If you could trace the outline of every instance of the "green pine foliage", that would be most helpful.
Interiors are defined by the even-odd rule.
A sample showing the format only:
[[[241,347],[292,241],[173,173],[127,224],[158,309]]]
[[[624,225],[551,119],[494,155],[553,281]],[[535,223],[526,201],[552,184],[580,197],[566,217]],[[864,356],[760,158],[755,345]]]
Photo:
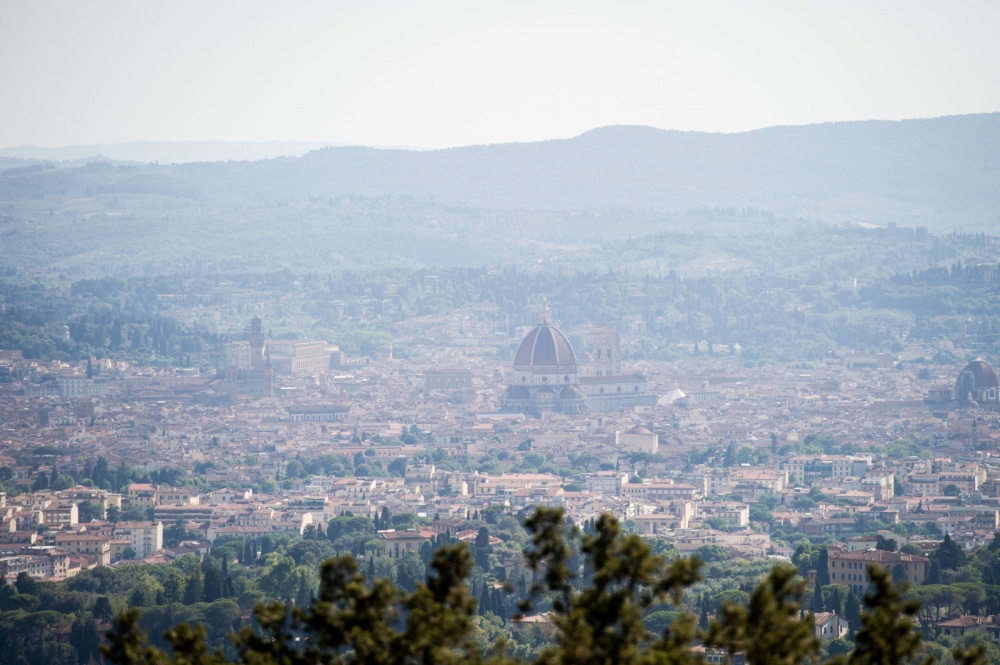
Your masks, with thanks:
[[[895,665],[912,662],[919,653],[922,641],[920,633],[916,631],[914,619],[919,611],[919,602],[914,600],[904,600],[902,593],[905,589],[898,587],[893,583],[890,571],[871,565],[868,572],[874,589],[865,596],[865,608],[861,614],[862,629],[857,632],[856,639],[857,646],[849,658],[849,665]]]
[[[803,616],[802,601],[806,585],[793,566],[781,565],[774,568],[766,579],[752,593],[747,606],[727,604],[723,607],[720,617],[711,625],[706,636],[706,644],[724,649],[730,653],[744,652],[749,665],[794,665],[815,660],[819,654],[820,640],[813,636],[813,622],[810,614]]]

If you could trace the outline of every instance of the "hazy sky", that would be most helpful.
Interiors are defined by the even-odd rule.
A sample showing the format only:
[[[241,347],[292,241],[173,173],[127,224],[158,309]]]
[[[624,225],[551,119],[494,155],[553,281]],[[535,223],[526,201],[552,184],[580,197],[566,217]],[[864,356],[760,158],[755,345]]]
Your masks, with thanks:
[[[662,128],[732,132],[773,125],[860,119],[902,119],[1000,110],[1000,1],[739,1],[557,2],[504,0],[398,1],[101,0],[0,0],[0,147],[30,144],[49,146],[153,140],[302,140],[386,146],[437,147],[567,137],[608,124],[644,124]]]

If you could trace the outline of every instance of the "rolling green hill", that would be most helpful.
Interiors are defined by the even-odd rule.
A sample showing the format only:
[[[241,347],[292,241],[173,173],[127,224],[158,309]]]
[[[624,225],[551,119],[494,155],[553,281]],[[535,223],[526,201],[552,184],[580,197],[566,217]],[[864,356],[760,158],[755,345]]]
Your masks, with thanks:
[[[108,264],[131,273],[138,264],[156,270],[196,257],[223,264],[257,259],[285,264],[344,266],[472,264],[527,256],[529,260],[642,234],[700,229],[706,214],[745,215],[745,226],[770,226],[770,219],[803,219],[816,222],[924,227],[933,232],[994,230],[1000,222],[1000,113],[897,122],[875,121],[772,128],[731,135],[656,130],[648,127],[606,127],[566,140],[420,151],[333,147],[290,158],[163,165],[94,161],[81,166],[25,161],[0,172],[0,265],[73,271]]]

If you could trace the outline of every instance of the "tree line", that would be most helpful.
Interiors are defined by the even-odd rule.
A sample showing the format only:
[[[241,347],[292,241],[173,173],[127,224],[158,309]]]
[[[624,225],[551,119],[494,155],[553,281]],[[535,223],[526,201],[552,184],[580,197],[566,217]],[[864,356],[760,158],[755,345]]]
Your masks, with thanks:
[[[813,616],[803,606],[806,583],[793,566],[777,564],[754,588],[745,605],[725,603],[704,629],[698,627],[697,616],[684,611],[662,630],[651,632],[644,622],[644,612],[658,602],[682,609],[683,594],[703,578],[703,565],[696,557],[665,560],[636,534],[623,534],[616,518],[605,514],[594,523],[591,533],[568,527],[561,509],[538,508],[524,522],[531,536],[523,555],[536,580],[519,606],[520,616],[544,616],[552,636],[529,656],[520,655],[509,641],[482,642],[476,639],[476,600],[466,583],[474,567],[473,553],[465,544],[449,544],[435,551],[426,579],[407,592],[386,578],[368,579],[352,555],[325,560],[321,567],[319,592],[307,607],[275,601],[256,608],[253,623],[231,635],[231,651],[209,649],[205,628],[182,623],[165,632],[168,649],[152,645],[141,627],[138,609],[121,614],[102,653],[115,665],[202,663],[206,664],[425,663],[557,664],[704,663],[703,648],[716,649],[732,657],[739,653],[749,665],[792,665],[821,662],[822,644],[813,629]],[[824,663],[852,665],[896,665],[929,655],[914,622],[920,603],[905,599],[889,572],[872,565],[869,572],[874,583],[864,602],[852,652],[828,657]],[[957,649],[948,657],[962,663],[985,663],[985,649]]]

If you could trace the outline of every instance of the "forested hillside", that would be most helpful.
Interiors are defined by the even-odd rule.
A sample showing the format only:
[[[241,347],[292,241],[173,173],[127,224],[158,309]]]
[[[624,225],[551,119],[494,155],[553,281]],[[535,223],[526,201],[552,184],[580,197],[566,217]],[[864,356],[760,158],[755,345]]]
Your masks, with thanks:
[[[926,227],[933,232],[995,229],[1000,208],[1000,113],[898,122],[864,122],[773,128],[732,135],[666,131],[642,127],[607,127],[567,140],[421,151],[328,147],[297,158],[169,165],[114,163],[100,157],[82,166],[8,160],[0,171],[0,236],[6,249],[0,258],[6,265],[69,265],[121,255],[128,270],[209,254],[222,263],[262,258],[269,261],[318,261],[324,252],[333,263],[366,268],[386,261],[398,265],[472,264],[505,256],[538,255],[551,243],[584,244],[637,234],[690,229],[686,215],[709,210],[752,213],[746,224],[765,229],[769,218]]]
[[[271,333],[311,336],[337,343],[350,355],[373,353],[391,338],[396,322],[487,306],[502,331],[513,336],[516,327],[535,320],[539,299],[546,296],[566,329],[594,325],[637,326],[641,344],[626,351],[633,358],[666,359],[698,344],[723,345],[752,362],[814,360],[839,347],[885,352],[910,340],[929,342],[962,326],[980,353],[994,353],[1000,344],[997,268],[1000,242],[994,235],[955,234],[943,237],[912,229],[865,229],[772,224],[770,233],[754,234],[734,222],[713,233],[709,222],[697,233],[660,233],[560,253],[557,260],[459,267],[346,270],[301,265],[234,270],[194,260],[160,276],[42,281],[12,269],[0,281],[0,348],[21,349],[28,358],[75,359],[110,357],[147,363],[150,359],[214,368],[226,343],[245,336],[245,316],[236,315],[237,328],[209,315],[209,308],[251,295],[256,301],[283,301]],[[396,355],[406,355],[406,343],[396,342]]]

